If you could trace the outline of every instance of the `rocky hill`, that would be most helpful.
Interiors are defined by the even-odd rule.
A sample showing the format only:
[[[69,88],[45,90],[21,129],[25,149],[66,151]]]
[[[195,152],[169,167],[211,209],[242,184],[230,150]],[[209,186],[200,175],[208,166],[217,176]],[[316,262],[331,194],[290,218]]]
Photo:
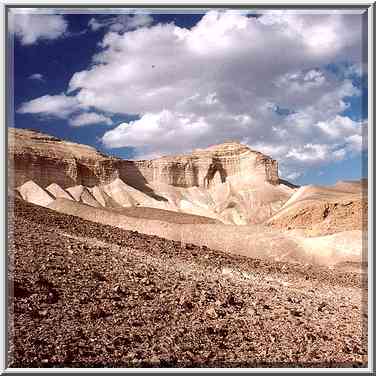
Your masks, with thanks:
[[[228,177],[257,176],[274,185],[279,183],[277,162],[269,157],[264,155],[236,142],[231,142],[215,146],[202,150],[195,150],[192,154],[161,158],[149,161],[129,161],[103,155],[91,147],[66,141],[44,134],[29,130],[9,128],[9,155],[14,157],[14,176],[16,187],[30,180],[45,188],[53,182],[64,188],[74,185],[94,186],[100,184],[109,183],[117,178],[134,187],[141,187],[147,183],[159,182],[179,187],[207,187],[225,182]]]
[[[191,154],[165,157],[149,161],[129,161],[103,155],[91,147],[61,140],[48,135],[29,130],[9,128],[9,166],[11,186],[17,190],[25,200],[45,207],[57,198],[73,199],[95,207],[132,207],[139,206],[180,212],[208,217],[230,224],[239,224],[260,223],[275,213],[289,198],[296,190],[279,182],[277,162],[265,155],[236,142],[230,142],[203,149],[194,150]]]
[[[282,207],[278,212],[268,219],[267,224],[275,228],[286,229],[304,229],[307,236],[312,236],[333,234],[337,232],[352,230],[360,230],[367,231],[368,225],[368,205],[367,180],[347,182],[339,182],[332,186],[323,187],[321,186],[308,185],[299,188]]]
[[[118,176],[118,160],[101,154],[91,147],[61,140],[51,136],[30,130],[9,128],[8,135],[8,145],[10,170],[14,175],[12,176],[15,186],[19,186],[30,180],[43,187],[55,183],[65,188],[73,185],[82,184],[91,186],[99,182],[110,181],[114,179]]]
[[[215,145],[205,149],[198,149],[187,155],[172,156],[164,157],[150,161],[136,161],[135,163],[147,181],[152,182],[160,182],[182,187],[193,187],[195,186],[208,188],[213,185],[223,183],[230,177],[236,177],[259,176],[267,182],[277,185],[279,182],[277,162],[271,158],[259,152],[251,150],[247,146],[234,142],[228,142],[219,145]]]

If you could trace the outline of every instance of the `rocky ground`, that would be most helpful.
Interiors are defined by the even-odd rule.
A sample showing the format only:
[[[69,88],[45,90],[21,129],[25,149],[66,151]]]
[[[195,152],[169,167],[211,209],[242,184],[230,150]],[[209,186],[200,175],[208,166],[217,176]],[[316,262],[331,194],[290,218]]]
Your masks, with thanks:
[[[10,367],[365,367],[367,362],[367,285],[366,274],[347,272],[343,270],[297,264],[277,263],[226,254],[203,247],[180,243],[94,223],[39,207],[16,199],[9,212],[14,212],[14,221],[10,220],[9,259],[10,316],[9,331],[11,345],[9,349]]]

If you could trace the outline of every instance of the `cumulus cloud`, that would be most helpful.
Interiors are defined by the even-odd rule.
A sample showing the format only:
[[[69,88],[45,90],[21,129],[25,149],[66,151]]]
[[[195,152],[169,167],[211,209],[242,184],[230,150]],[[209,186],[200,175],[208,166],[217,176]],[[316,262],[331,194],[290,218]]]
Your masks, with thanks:
[[[60,94],[58,95],[46,95],[32,100],[28,102],[23,103],[17,111],[18,113],[25,114],[27,113],[32,114],[46,116],[54,116],[58,118],[66,118],[70,115],[77,111],[81,107],[76,97],[72,96],[68,96],[64,94]]]
[[[136,147],[137,156],[177,153],[222,142],[229,139],[236,139],[281,161],[281,166],[296,169],[314,166],[345,158],[349,153],[358,152],[364,122],[354,120],[342,114],[349,106],[348,98],[361,95],[350,76],[340,77],[326,67],[330,64],[341,64],[345,59],[349,65],[358,66],[361,58],[361,15],[341,14],[329,11],[324,14],[310,14],[270,12],[253,17],[239,13],[212,10],[206,13],[194,27],[187,29],[171,23],[154,25],[124,32],[110,27],[100,44],[101,50],[93,56],[92,63],[88,69],[75,73],[69,83],[67,92],[82,106],[106,113],[139,115],[139,120],[118,125],[104,134],[102,141],[107,148]],[[91,27],[102,27],[92,22]]]
[[[102,124],[111,125],[113,124],[112,119],[101,114],[98,114],[93,112],[89,112],[87,113],[83,113],[77,116],[70,120],[70,125],[74,126],[75,127],[79,127],[94,124]]]
[[[97,31],[104,28],[108,28],[112,31],[118,32],[122,32],[150,25],[153,21],[153,18],[148,14],[140,13],[132,15],[120,15],[108,17],[94,17],[90,19],[88,25],[92,31]]]
[[[62,37],[67,31],[68,27],[68,23],[62,15],[41,14],[31,13],[10,13],[9,22],[9,31],[13,33],[20,41],[22,45],[31,45],[43,40],[53,40]]]
[[[28,78],[32,80],[43,81],[44,81],[44,79],[43,75],[39,73],[35,73],[35,74],[30,75]]]
[[[176,152],[189,149],[193,145],[202,146],[206,145],[206,135],[211,133],[210,125],[203,119],[194,119],[187,117],[183,114],[177,114],[167,110],[153,114],[146,114],[138,120],[127,123],[121,123],[115,128],[105,133],[103,137],[103,143],[108,147],[115,147],[132,146],[137,148],[144,154],[155,154],[159,150],[167,149],[171,152]],[[151,139],[155,140],[151,143]]]

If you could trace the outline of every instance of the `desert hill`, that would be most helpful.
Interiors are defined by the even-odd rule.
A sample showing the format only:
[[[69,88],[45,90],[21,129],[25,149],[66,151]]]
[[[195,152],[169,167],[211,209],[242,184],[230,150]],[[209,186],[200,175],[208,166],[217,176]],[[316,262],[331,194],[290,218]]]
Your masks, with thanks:
[[[306,264],[315,264],[331,266],[346,262],[359,263],[366,261],[362,246],[364,239],[361,230],[350,230],[328,236],[318,236],[310,240],[306,238],[304,232],[288,231],[282,232],[272,228],[261,225],[241,226],[209,222],[205,217],[190,216],[190,221],[183,221],[183,216],[177,218],[175,222],[166,219],[157,212],[154,219],[140,215],[131,215],[127,212],[108,210],[104,208],[96,208],[80,203],[65,199],[57,199],[47,206],[55,211],[75,216],[93,222],[150,235],[154,235],[179,242],[183,244],[191,243],[201,246],[205,246],[233,254],[243,255],[248,257]],[[138,208],[133,208],[134,213],[138,213]],[[164,210],[166,218],[169,214]],[[346,245],[345,250],[343,244],[344,241]]]
[[[339,182],[333,186],[321,187],[323,186],[308,186],[300,187],[280,209],[266,223],[272,227],[284,229],[305,229],[307,235],[325,235],[348,230],[354,229],[366,231],[368,226],[367,217],[368,205],[366,180],[356,182]]]
[[[232,142],[196,150],[189,155],[171,156],[148,161],[128,161],[106,156],[87,146],[61,140],[48,135],[28,130],[9,128],[10,179],[25,200],[44,206],[50,202],[49,196],[76,200],[95,207],[133,207],[138,206],[175,211],[209,217],[230,224],[261,223],[278,210],[295,190],[287,185],[279,182],[277,162],[269,157],[238,143]],[[33,188],[36,194],[33,198]]]
[[[279,184],[278,169],[277,162],[269,157],[236,142],[230,142],[203,149],[194,150],[191,154],[165,157],[149,161],[129,161],[106,156],[89,146],[66,141],[36,131],[14,128],[9,128],[8,134],[9,154],[13,156],[15,185],[18,186],[30,180],[44,187],[54,182],[65,188],[75,185],[93,186],[104,183],[109,183],[118,177],[131,186],[142,187],[145,182],[152,183],[157,182],[182,187],[206,187],[225,182],[228,177],[241,176],[260,176],[263,180],[272,184]]]
[[[235,254],[274,260],[333,266],[345,262],[360,264],[366,261],[366,213],[367,207],[366,182],[339,182],[331,187],[313,186],[298,187],[278,178],[278,162],[235,141],[196,150],[186,155],[164,157],[150,161],[127,161],[103,155],[90,147],[61,140],[37,132],[18,129],[9,129],[10,147],[9,153],[16,192],[26,201],[87,220],[145,234],[155,235],[184,243],[191,243]]]
[[[367,363],[367,182],[339,182],[333,186],[297,186],[279,179],[277,161],[235,142],[217,145],[185,155],[165,157],[150,161],[125,161],[98,153],[95,149],[31,131],[9,129],[9,162],[8,211],[9,241],[8,258],[10,367],[365,367]]]

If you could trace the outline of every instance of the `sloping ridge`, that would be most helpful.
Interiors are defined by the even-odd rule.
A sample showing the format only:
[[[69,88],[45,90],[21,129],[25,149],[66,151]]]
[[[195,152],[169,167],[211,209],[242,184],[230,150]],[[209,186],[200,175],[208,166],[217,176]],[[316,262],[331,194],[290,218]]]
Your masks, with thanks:
[[[67,190],[71,195],[77,202],[81,202],[94,207],[99,207],[101,206],[97,201],[91,194],[87,188],[85,186],[81,185],[77,185],[77,186],[67,188]]]
[[[337,250],[335,242],[330,241],[331,246],[323,251],[303,242],[305,237],[294,234],[282,233],[256,226],[242,226],[207,224],[182,224],[170,223],[158,220],[148,220],[131,217],[100,208],[95,208],[65,199],[57,199],[47,207],[59,212],[79,217],[83,219],[124,229],[161,237],[172,240],[204,246],[214,249],[255,258],[265,258],[280,261],[333,265],[342,262],[361,262],[361,249],[362,236],[361,232],[352,235],[356,246],[352,247],[352,252],[343,253]],[[322,238],[320,242],[321,246],[325,246],[329,239]]]
[[[71,194],[66,191],[57,184],[55,183],[53,183],[47,187],[46,190],[47,191],[55,198],[63,198],[67,199],[74,200],[74,199]]]
[[[274,227],[283,229],[304,228],[310,231],[311,235],[325,234],[332,234],[336,232],[351,230],[366,230],[366,224],[368,203],[367,194],[362,188],[361,182],[341,182],[337,185],[327,187],[310,185],[299,188],[282,207],[282,208],[267,220],[266,224]]]
[[[106,193],[102,187],[94,186],[96,187],[88,188],[90,192],[98,203],[100,203],[101,206],[109,208],[117,208],[122,206],[119,203]]]

